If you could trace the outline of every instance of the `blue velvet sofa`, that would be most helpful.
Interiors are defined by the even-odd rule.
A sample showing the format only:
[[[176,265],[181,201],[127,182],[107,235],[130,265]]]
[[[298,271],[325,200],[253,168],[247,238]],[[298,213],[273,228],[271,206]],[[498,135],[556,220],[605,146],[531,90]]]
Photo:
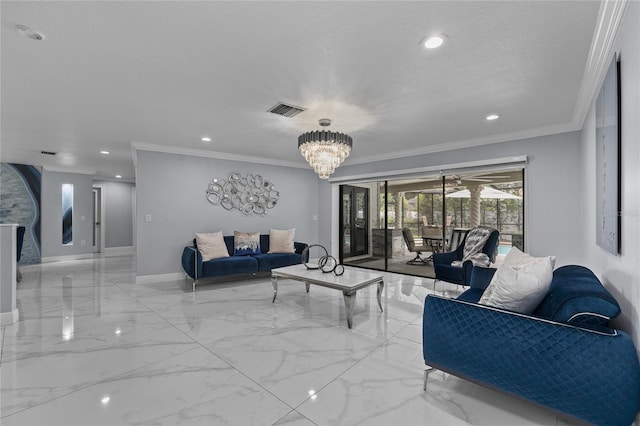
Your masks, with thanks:
[[[193,286],[194,291],[199,279],[241,274],[254,274],[258,272],[268,272],[272,269],[302,263],[302,254],[308,244],[299,242],[294,242],[295,253],[269,253],[269,235],[262,234],[260,238],[260,248],[261,254],[234,256],[234,236],[224,236],[224,241],[230,257],[218,258],[203,262],[201,253],[197,248],[195,238],[192,246],[187,246],[183,249],[182,258],[182,266],[188,276],[194,279]]]
[[[455,300],[428,294],[425,301],[423,323],[423,356],[428,367],[425,373],[425,391],[429,373],[435,368],[479,384],[532,402],[551,409],[571,419],[598,425],[630,425],[640,409],[640,367],[636,349],[630,337],[622,331],[609,328],[608,320],[620,314],[620,308],[617,302],[588,268],[572,265],[561,267],[554,271],[552,284],[547,295],[530,316],[477,304],[495,270],[490,268],[473,267],[470,288]]]

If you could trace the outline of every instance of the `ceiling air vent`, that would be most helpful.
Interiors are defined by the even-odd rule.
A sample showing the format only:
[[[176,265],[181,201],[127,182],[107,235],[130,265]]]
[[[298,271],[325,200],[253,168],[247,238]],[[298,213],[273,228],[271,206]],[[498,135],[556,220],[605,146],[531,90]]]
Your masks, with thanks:
[[[307,109],[287,104],[281,103],[275,104],[275,106],[268,110],[268,112],[291,118],[302,112]]]
[[[41,154],[45,155],[49,155],[54,156],[58,153],[55,152],[47,151],[42,150],[44,151],[41,151]]]

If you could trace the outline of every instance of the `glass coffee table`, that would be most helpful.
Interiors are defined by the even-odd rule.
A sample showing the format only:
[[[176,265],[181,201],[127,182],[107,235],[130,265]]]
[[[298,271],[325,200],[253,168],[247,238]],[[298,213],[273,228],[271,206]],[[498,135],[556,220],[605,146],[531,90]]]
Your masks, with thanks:
[[[278,285],[278,278],[290,279],[304,282],[308,293],[312,284],[342,291],[345,305],[348,327],[352,328],[353,311],[355,303],[356,291],[377,283],[377,300],[381,312],[383,312],[381,301],[381,294],[384,287],[383,276],[360,269],[345,267],[344,274],[339,276],[332,273],[324,273],[318,269],[307,269],[304,264],[300,264],[275,269],[271,270],[274,293],[272,303],[274,303],[277,295]]]

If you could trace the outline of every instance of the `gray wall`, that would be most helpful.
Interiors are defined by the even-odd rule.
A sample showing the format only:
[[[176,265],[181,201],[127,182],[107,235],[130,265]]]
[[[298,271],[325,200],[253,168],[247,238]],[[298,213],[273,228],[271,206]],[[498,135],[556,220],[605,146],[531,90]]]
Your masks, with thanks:
[[[43,258],[69,255],[88,254],[92,253],[92,243],[93,227],[92,223],[93,205],[92,189],[93,185],[93,179],[92,175],[55,172],[45,170],[42,173],[41,214],[41,252]],[[62,246],[61,203],[61,184],[74,184],[73,223],[73,245]],[[81,245],[84,239],[85,244]]]
[[[332,185],[327,182],[329,181],[317,179],[319,180],[318,189],[318,196],[319,202],[318,211],[319,221],[318,225],[319,239],[319,243],[331,251],[332,243],[331,226],[332,208],[338,209],[337,205],[332,207]],[[337,259],[338,253],[332,253]]]
[[[270,228],[283,229],[296,228],[296,241],[314,243],[318,242],[318,222],[313,220],[313,216],[318,214],[318,198],[319,179],[311,169],[301,169],[145,151],[137,151],[136,202],[137,248],[137,275],[142,276],[182,272],[180,261],[183,247],[191,243],[195,232],[214,232],[222,229],[224,235],[232,235],[234,230],[267,233]],[[206,199],[206,190],[212,178],[225,178],[234,170],[242,174],[259,174],[274,184],[281,195],[279,203],[264,216],[245,216],[237,211],[227,211],[221,207],[211,205]],[[151,214],[152,222],[146,224],[144,220],[146,214]]]
[[[528,163],[525,176],[525,225],[528,231],[526,243],[528,251],[534,255],[556,255],[558,265],[582,262],[581,252],[582,230],[581,226],[582,208],[581,187],[580,132],[566,133],[435,153],[374,163],[345,166],[338,169],[334,176],[352,176],[374,172],[399,171],[414,168],[452,164],[522,155],[528,155]],[[327,224],[321,223],[321,229],[326,229]]]
[[[103,188],[104,216],[101,223],[105,228],[105,248],[126,247],[133,246],[133,184],[124,182],[100,181],[95,181],[93,186],[99,186]]]
[[[615,296],[622,308],[622,314],[617,320],[617,325],[630,333],[636,344],[640,342],[640,187],[640,144],[640,77],[640,3],[630,2],[614,48],[620,54],[621,68],[621,104],[622,138],[621,142],[622,162],[621,166],[622,180],[621,184],[622,202],[620,218],[621,222],[621,255],[614,256],[596,245],[596,172],[595,113],[593,105],[583,126],[582,133],[582,169],[584,212],[582,227],[584,236],[583,243],[584,261],[600,277],[604,284]]]

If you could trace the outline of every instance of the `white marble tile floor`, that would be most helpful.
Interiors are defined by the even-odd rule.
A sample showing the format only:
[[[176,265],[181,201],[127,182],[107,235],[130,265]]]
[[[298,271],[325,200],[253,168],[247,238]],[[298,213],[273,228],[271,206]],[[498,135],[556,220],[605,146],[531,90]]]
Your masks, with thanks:
[[[17,299],[21,320],[0,330],[0,392],[1,425],[300,425],[556,425],[568,423],[549,412],[440,372],[430,375],[428,393],[422,390],[423,365],[421,339],[422,309],[424,297],[433,291],[433,280],[384,273],[383,314],[378,311],[375,285],[357,292],[353,329],[348,329],[342,295],[337,291],[315,286],[306,294],[303,283],[280,279],[277,301],[271,304],[273,291],[269,278],[200,285],[193,294],[190,283],[183,280],[135,285],[135,256],[97,257],[93,258],[23,267],[23,281],[18,285]],[[461,289],[440,282],[434,291],[454,297]]]

